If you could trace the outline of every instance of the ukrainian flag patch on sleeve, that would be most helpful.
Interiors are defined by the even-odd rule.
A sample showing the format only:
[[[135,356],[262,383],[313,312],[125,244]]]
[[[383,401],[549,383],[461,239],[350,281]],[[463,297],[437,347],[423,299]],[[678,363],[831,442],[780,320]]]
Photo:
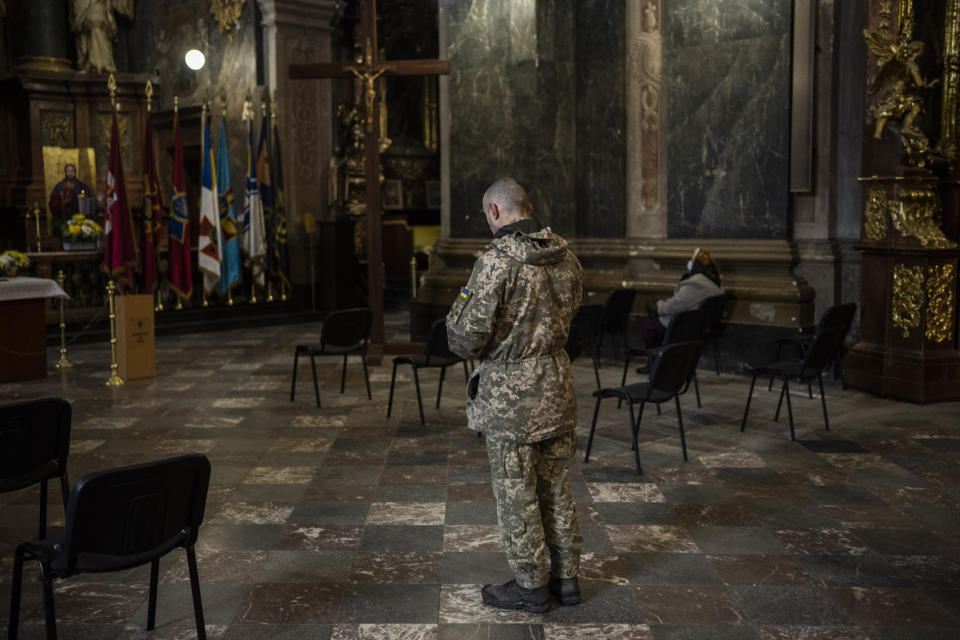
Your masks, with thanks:
[[[461,315],[468,301],[469,301],[473,294],[467,287],[463,287],[460,291],[451,308],[450,314],[454,321],[459,321]]]

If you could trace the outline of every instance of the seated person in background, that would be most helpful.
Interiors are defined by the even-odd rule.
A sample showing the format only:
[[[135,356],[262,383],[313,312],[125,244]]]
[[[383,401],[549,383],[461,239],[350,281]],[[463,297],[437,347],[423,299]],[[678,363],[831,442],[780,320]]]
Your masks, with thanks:
[[[706,299],[723,293],[719,272],[709,253],[697,248],[687,266],[687,271],[676,286],[673,295],[665,300],[661,299],[656,302],[655,317],[647,318],[643,324],[643,338],[645,345],[649,348],[660,345],[664,337],[666,327],[668,327],[674,316],[687,310],[700,308]]]

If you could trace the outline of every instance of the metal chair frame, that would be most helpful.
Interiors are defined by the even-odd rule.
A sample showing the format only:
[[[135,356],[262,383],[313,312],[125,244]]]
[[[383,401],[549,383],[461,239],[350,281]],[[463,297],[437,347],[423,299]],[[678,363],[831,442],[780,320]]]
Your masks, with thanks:
[[[290,396],[290,402],[294,401],[299,355],[304,354],[310,357],[316,404],[317,408],[321,406],[316,367],[315,356],[332,355],[343,355],[340,393],[343,394],[345,389],[347,358],[350,354],[360,355],[362,363],[368,399],[372,399],[366,357],[372,321],[372,311],[365,307],[333,311],[325,318],[321,331],[320,346],[296,345]]]

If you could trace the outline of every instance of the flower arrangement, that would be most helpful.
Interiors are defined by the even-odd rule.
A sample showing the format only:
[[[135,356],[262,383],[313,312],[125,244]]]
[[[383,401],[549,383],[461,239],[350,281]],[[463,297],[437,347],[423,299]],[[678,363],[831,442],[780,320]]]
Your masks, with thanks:
[[[78,242],[83,243],[96,242],[101,238],[103,231],[102,227],[94,221],[85,217],[83,214],[74,214],[61,228],[61,233],[63,240],[70,242]]]
[[[0,254],[0,275],[13,276],[17,275],[22,271],[26,271],[29,265],[29,260],[26,255],[17,251],[9,250]]]

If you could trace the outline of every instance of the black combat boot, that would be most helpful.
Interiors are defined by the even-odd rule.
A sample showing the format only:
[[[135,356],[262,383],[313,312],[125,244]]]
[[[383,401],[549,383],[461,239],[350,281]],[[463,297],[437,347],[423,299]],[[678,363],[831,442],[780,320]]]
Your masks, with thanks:
[[[514,579],[502,585],[485,585],[482,589],[482,601],[487,605],[503,609],[521,610],[536,613],[546,612],[549,608],[550,595],[547,586],[532,589],[528,589],[521,586]]]
[[[577,577],[567,578],[552,577],[551,575],[548,585],[549,592],[563,605],[575,605],[580,603],[580,597],[579,582]]]

